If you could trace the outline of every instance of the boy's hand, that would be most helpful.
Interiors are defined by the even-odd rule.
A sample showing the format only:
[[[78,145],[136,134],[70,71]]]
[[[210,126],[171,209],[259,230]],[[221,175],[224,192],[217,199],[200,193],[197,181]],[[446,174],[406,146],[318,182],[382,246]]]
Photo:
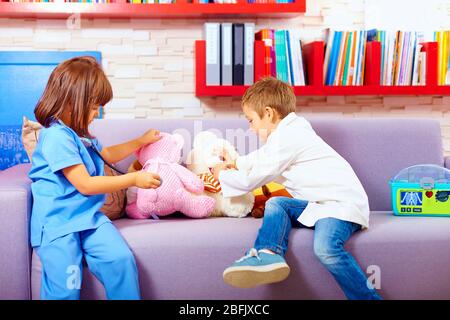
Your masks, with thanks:
[[[212,168],[212,172],[215,179],[217,180],[219,179],[219,175],[222,170],[226,169],[226,164],[224,163],[219,163]]]
[[[161,139],[162,135],[161,137],[159,130],[154,129],[150,129],[152,130],[149,130],[140,137],[138,139],[141,144],[144,145],[150,144],[155,142]]]
[[[221,160],[227,163],[232,162],[232,161],[231,157],[228,152],[225,148],[219,148],[221,149],[216,149],[215,154],[219,156]]]
[[[147,189],[152,188],[157,188],[159,187],[161,183],[159,175],[155,173],[139,171],[135,173],[135,186],[139,188]]]
[[[237,171],[236,162],[237,161],[233,160],[229,162],[225,162],[227,170],[228,169],[236,169]]]
[[[222,170],[233,169],[235,169],[232,164],[224,163],[220,163],[218,164],[212,168],[212,172],[215,179],[217,180],[219,179],[219,175]]]
[[[227,165],[226,168],[231,169],[237,169],[236,166],[236,161],[232,159],[230,155],[226,149],[224,148],[223,148],[216,154],[218,154],[221,160],[222,161]]]

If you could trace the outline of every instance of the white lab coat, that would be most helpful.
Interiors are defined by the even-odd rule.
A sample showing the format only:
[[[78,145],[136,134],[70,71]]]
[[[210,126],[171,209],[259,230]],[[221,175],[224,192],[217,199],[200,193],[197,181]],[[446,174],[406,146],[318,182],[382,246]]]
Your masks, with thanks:
[[[366,228],[369,226],[369,207],[367,195],[362,185],[348,162],[318,136],[313,129],[308,121],[292,112],[282,120],[268,138],[266,144],[259,149],[245,156],[239,157],[236,162],[237,170],[225,170],[220,172],[219,179],[224,197],[230,197],[242,195],[272,181],[282,184],[294,198],[305,200],[309,202],[306,208],[297,220],[305,226],[314,226],[319,219],[330,217],[357,223]]]

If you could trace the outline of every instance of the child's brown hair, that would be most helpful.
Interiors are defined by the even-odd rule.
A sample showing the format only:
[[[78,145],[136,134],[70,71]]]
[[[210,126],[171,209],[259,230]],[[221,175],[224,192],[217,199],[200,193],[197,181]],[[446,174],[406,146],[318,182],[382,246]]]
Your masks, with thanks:
[[[256,82],[249,88],[246,91],[242,99],[242,106],[246,106],[251,108],[256,111],[258,115],[262,118],[265,107],[271,107],[276,111],[281,119],[285,117],[290,113],[296,111],[296,97],[291,86],[273,77],[264,77]]]
[[[49,127],[52,122],[61,118],[63,112],[67,108],[71,115],[71,122],[70,126],[79,136],[92,137],[88,131],[89,119],[89,112],[95,106],[103,106],[111,100],[113,95],[111,85],[101,67],[93,57],[86,56],[69,59],[59,64],[53,71],[50,76],[43,94],[36,106],[34,113],[38,122],[45,127]]]

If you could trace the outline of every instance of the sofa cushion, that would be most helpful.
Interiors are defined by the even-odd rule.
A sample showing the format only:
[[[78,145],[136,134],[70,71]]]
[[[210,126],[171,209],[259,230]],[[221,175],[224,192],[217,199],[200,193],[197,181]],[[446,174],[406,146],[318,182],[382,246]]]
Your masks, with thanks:
[[[197,220],[180,217],[170,217],[158,221],[121,219],[114,222],[135,255],[140,273],[141,294],[144,299],[339,299],[345,298],[334,280],[313,254],[313,231],[305,228],[293,230],[290,237],[289,250],[286,259],[291,268],[291,273],[287,280],[281,283],[250,289],[239,289],[228,286],[222,280],[223,270],[242,255],[252,246],[262,220],[249,217],[240,219],[230,218],[214,218]],[[358,232],[347,242],[347,248],[354,256],[369,277],[375,270],[380,272],[380,291],[385,299],[441,299],[450,297],[450,282],[441,279],[450,279],[450,270],[444,261],[450,261],[450,251],[448,247],[450,240],[450,218],[430,217],[398,217],[389,212],[379,212],[371,215],[372,223],[368,230]],[[97,280],[86,270],[82,293],[83,299],[104,298],[104,290]],[[40,268],[38,257],[34,254],[32,279],[33,299],[39,298]]]
[[[21,164],[9,168],[0,172],[0,274],[0,299],[30,299],[30,258],[31,252],[29,244],[29,229],[30,215],[32,201],[31,197],[30,182],[27,175],[30,168],[30,164]]]

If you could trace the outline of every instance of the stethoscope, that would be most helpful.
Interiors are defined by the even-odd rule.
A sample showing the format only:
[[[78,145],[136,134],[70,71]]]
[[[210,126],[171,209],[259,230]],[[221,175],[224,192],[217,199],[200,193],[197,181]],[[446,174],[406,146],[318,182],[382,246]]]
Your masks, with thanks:
[[[107,166],[118,173],[123,175],[126,174],[126,173],[118,169],[104,159],[95,145],[92,141],[91,139],[84,137],[80,137],[80,139],[85,147],[88,148],[89,148],[94,151]],[[58,123],[59,123],[64,126],[67,127],[62,120],[58,119]]]
[[[105,164],[113,170],[120,174],[124,175],[126,173],[118,169],[104,159],[95,145],[92,141],[91,139],[84,137],[80,137],[81,140],[83,144],[86,148],[90,148],[92,150],[102,159]]]

